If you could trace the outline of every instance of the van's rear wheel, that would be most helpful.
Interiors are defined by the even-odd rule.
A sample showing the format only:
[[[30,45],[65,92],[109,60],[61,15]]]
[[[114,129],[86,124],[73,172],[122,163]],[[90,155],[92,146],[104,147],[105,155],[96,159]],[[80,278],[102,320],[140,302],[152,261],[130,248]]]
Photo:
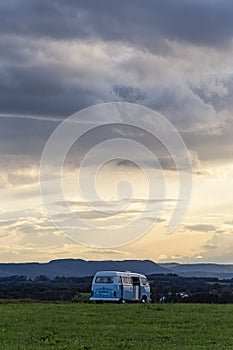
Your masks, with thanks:
[[[127,302],[123,299],[120,299],[120,303],[125,304]]]
[[[145,296],[143,296],[141,300],[141,303],[143,303],[147,302],[147,297]]]

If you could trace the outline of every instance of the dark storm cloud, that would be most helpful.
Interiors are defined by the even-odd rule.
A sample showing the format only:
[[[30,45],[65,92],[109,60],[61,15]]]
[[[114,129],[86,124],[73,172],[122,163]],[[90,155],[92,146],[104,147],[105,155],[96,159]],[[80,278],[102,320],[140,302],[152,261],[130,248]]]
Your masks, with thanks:
[[[11,0],[0,4],[0,30],[1,34],[0,43],[0,113],[19,113],[45,115],[67,116],[85,107],[102,102],[121,100],[143,104],[158,110],[166,115],[166,109],[176,111],[175,120],[186,129],[189,124],[194,123],[196,127],[203,114],[208,115],[209,106],[199,101],[202,89],[189,90],[187,85],[185,95],[180,97],[180,89],[171,82],[166,85],[161,84],[145,89],[138,84],[134,86],[112,81],[108,76],[112,68],[97,77],[89,72],[89,67],[80,67],[67,61],[57,53],[53,51],[53,44],[76,43],[83,39],[88,40],[90,45],[96,43],[98,39],[110,42],[119,41],[164,55],[165,39],[176,40],[201,45],[225,45],[233,36],[233,22],[230,15],[233,9],[233,3],[229,1],[189,1],[179,0],[166,2],[161,0],[152,1],[128,0],[121,6],[115,1],[109,0],[92,1],[88,0],[71,1],[53,0],[49,1],[21,0]],[[132,68],[138,73],[141,69],[129,62],[130,67],[123,65],[121,73],[126,75]],[[184,110],[187,105],[192,114],[189,119],[183,116],[179,109],[181,105]],[[96,71],[100,68],[93,62]],[[81,61],[86,61],[84,56]]]
[[[117,40],[128,41],[154,50],[158,38],[161,37],[189,42],[204,45],[224,45],[232,38],[233,30],[232,14],[233,10],[233,3],[229,0],[218,1],[212,0],[172,0],[168,1],[160,0],[128,0],[121,4],[112,0],[101,0],[97,1],[89,0],[68,0],[64,1],[60,0],[41,1],[31,0],[11,0],[7,2],[1,2],[0,11],[0,28],[2,33],[10,34],[15,33],[26,36],[43,37],[56,39],[81,38],[97,35],[105,40]]]
[[[193,88],[194,93],[199,96],[202,101],[207,104],[212,104],[216,111],[221,111],[221,110],[229,107],[233,108],[233,101],[232,97],[233,93],[233,73],[229,72],[225,77],[219,77],[214,75],[207,78],[205,81],[201,82],[199,86]]]
[[[85,87],[78,83],[79,78],[77,73],[77,77],[67,70],[65,66],[61,67],[52,64],[47,66],[40,65],[36,65],[30,68],[18,66],[16,61],[14,65],[3,65],[0,69],[1,78],[0,83],[0,104],[2,113],[30,113],[34,114],[57,115],[68,116],[80,109],[88,106],[98,101],[95,92],[91,86]]]
[[[54,129],[56,124],[52,122],[41,120],[43,121],[37,120],[23,119],[15,117],[16,118],[0,118],[0,146],[1,154],[11,156],[19,154],[27,155],[28,160],[36,154],[41,154],[44,147],[46,141],[51,134]],[[7,168],[12,165],[12,163],[16,162],[15,159],[4,158],[0,160],[0,167]],[[22,159],[19,160],[22,162]]]
[[[83,0],[79,1],[80,7],[87,13],[87,17],[90,21],[95,32],[105,39],[114,40],[128,40],[135,43],[140,44],[154,50],[153,44],[157,44],[157,38],[161,37],[189,42],[203,45],[222,45],[228,42],[232,38],[233,32],[233,24],[232,19],[233,3],[229,0],[222,1],[208,0],[199,0],[195,1],[177,0],[166,1],[162,0],[149,0],[143,1],[143,6],[141,0],[129,0],[124,2],[124,6],[119,6],[118,2],[106,0],[96,2]],[[111,19],[111,25],[108,24]]]
[[[127,86],[121,85],[117,85],[113,87],[113,91],[118,99],[121,101],[126,101],[132,103],[137,103],[141,102],[141,103],[145,100],[146,96],[144,92],[137,87]]]
[[[181,131],[186,132],[188,146],[194,138],[193,131],[211,127],[215,130],[219,125],[215,112],[232,106],[233,89],[228,80],[223,81],[229,93],[224,96],[209,95],[206,86],[198,86],[189,84],[183,74],[183,67],[177,67],[179,63],[173,65],[178,72],[176,77],[166,75],[170,62],[169,58],[175,55],[165,39],[182,43],[180,56],[186,53],[185,43],[197,45],[199,52],[210,46],[218,48],[229,43],[233,35],[233,22],[231,18],[233,3],[229,1],[200,0],[196,1],[172,0],[168,1],[160,0],[128,0],[120,4],[112,0],[79,0],[75,1],[49,0],[11,0],[0,3],[0,114],[13,114],[17,117],[6,120],[0,119],[0,151],[4,154],[22,153],[26,154],[39,153],[56,125],[46,121],[16,120],[19,114],[60,118],[66,117],[85,107],[104,102],[115,101],[135,102],[156,109],[166,117]],[[118,56],[124,55],[127,47],[136,48],[135,56],[116,63],[112,63],[116,57],[113,46],[119,44]],[[231,157],[231,135],[229,131],[218,138],[225,139],[218,151],[221,159],[224,144],[227,148],[225,153]],[[148,65],[148,50],[155,54],[152,59],[158,56],[163,58]],[[207,138],[202,140],[206,147],[207,159],[210,152],[208,146],[212,139]],[[195,137],[193,149],[201,144]],[[100,58],[96,61],[95,44]],[[92,142],[89,137],[86,142],[90,148]],[[183,57],[185,65],[190,57]],[[147,84],[147,77],[151,75],[151,81]],[[157,72],[162,72],[161,77],[157,78]],[[82,51],[86,43],[89,49]],[[169,168],[169,164],[163,164],[164,168]],[[73,46],[80,44],[73,52]],[[140,60],[141,53],[146,56]],[[73,54],[74,60],[69,60]],[[97,142],[96,135],[93,141]]]

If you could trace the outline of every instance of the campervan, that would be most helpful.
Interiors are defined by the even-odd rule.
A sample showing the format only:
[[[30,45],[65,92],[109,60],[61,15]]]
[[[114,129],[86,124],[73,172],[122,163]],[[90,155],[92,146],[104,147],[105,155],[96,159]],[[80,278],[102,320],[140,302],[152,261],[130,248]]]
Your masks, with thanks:
[[[123,302],[129,301],[146,302],[150,302],[150,287],[146,276],[138,273],[114,271],[100,271],[95,274],[93,279],[92,286],[92,295],[90,299],[94,301]]]

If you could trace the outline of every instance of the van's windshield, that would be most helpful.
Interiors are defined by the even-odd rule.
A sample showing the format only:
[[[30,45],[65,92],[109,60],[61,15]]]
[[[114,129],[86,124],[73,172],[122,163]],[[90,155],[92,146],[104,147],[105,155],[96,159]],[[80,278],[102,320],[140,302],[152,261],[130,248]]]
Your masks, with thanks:
[[[97,276],[95,280],[95,283],[110,284],[114,283],[113,282],[113,277],[111,276]]]
[[[148,280],[145,278],[141,278],[141,284],[144,285],[148,285]]]

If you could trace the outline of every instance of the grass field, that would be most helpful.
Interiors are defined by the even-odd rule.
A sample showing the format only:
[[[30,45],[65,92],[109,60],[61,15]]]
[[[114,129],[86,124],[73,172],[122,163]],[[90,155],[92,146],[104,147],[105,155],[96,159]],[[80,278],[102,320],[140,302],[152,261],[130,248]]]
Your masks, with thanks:
[[[0,305],[0,350],[49,349],[67,350],[90,349],[142,349],[171,350],[206,349],[215,350],[233,349],[233,305],[167,304],[160,305],[152,304],[122,304],[118,305],[106,304],[98,305],[94,304],[68,303],[8,303]]]

